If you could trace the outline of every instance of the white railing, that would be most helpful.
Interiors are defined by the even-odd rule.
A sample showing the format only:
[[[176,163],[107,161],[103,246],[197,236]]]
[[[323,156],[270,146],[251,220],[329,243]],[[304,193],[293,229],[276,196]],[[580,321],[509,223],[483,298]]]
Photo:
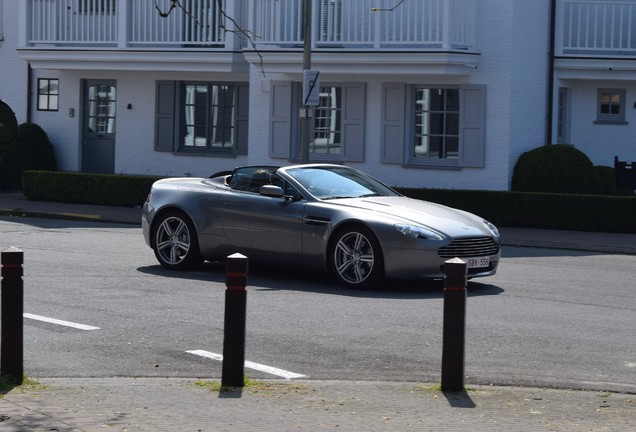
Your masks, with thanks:
[[[241,10],[233,6],[236,2],[223,0],[223,8],[218,8],[218,0],[179,0],[179,6],[168,0],[27,0],[27,40],[29,45],[79,46],[130,47],[140,46],[149,47],[224,47],[226,42],[225,32],[226,18],[222,13],[235,14],[237,23],[241,23]]]
[[[477,0],[408,0],[401,3],[396,0],[312,0],[312,48],[352,47],[367,48],[391,48],[474,49],[477,33]],[[303,45],[304,36],[303,18],[304,14],[304,2],[300,0],[250,0],[250,27],[254,33],[257,44],[277,45],[282,47]]]
[[[216,0],[109,0],[26,0],[26,44],[55,47],[81,46],[127,48],[147,47],[152,48],[180,47],[234,49],[246,45],[247,34],[257,46],[266,44],[271,49],[303,46],[304,35],[304,0],[222,0],[222,8]],[[312,0],[312,44],[314,49],[327,48],[393,49],[410,48],[449,50],[456,49],[476,49],[478,0],[341,0]],[[242,38],[234,28],[235,22],[244,31]]]
[[[611,55],[636,56],[636,0],[561,0],[558,5],[557,16],[557,50],[558,54],[591,55]]]

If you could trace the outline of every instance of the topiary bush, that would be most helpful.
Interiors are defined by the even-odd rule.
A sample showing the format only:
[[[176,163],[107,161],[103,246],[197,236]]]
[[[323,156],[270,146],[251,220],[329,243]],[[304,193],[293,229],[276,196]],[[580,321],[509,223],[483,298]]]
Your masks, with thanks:
[[[579,150],[570,145],[559,144],[539,147],[521,155],[514,168],[511,187],[512,191],[581,194],[603,194],[603,187],[598,172],[588,157]]]
[[[53,146],[44,130],[39,125],[32,123],[23,123],[18,126],[17,136],[6,152],[0,166],[0,189],[22,189],[22,175],[25,170],[40,170],[53,171],[57,169],[57,162]]]
[[[600,180],[602,188],[602,193],[606,195],[617,195],[616,184],[615,171],[613,167],[605,166],[595,166],[595,170],[596,170]]]

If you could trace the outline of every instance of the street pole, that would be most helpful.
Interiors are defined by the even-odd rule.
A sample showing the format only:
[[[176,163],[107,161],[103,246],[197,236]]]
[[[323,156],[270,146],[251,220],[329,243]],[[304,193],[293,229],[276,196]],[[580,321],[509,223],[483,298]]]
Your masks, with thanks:
[[[311,118],[310,113],[311,108],[303,101],[301,121],[301,135],[300,158],[300,164],[306,164],[309,162],[310,125]],[[311,69],[311,38],[312,0],[305,0],[304,15],[304,39],[303,62],[303,72]]]

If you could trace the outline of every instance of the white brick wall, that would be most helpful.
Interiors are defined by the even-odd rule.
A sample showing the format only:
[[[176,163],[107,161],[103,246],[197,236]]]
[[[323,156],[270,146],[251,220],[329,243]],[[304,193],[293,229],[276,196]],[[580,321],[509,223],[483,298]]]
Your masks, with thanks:
[[[479,47],[478,69],[465,78],[434,75],[369,77],[365,76],[325,76],[323,81],[367,81],[366,136],[365,163],[352,164],[375,175],[390,185],[449,188],[508,189],[513,167],[520,153],[545,144],[549,18],[549,0],[481,0],[479,10]],[[38,77],[60,78],[60,110],[56,112],[39,112],[32,108],[33,120],[45,129],[56,147],[61,170],[80,170],[80,145],[79,141],[81,80],[99,78],[116,80],[118,92],[115,173],[207,176],[214,172],[249,163],[283,164],[287,161],[268,159],[269,95],[266,82],[283,79],[301,81],[300,71],[292,76],[270,73],[264,75],[257,66],[250,71],[250,147],[248,157],[225,158],[176,155],[154,151],[154,109],[155,81],[163,79],[208,81],[233,79],[231,75],[196,73],[101,71],[57,71],[35,70],[33,74],[34,87]],[[486,164],[484,169],[441,170],[406,168],[381,163],[379,133],[381,84],[388,81],[402,81],[427,84],[485,84],[487,88]],[[0,0],[4,7],[3,26],[5,40],[0,43],[0,66],[3,76],[10,76],[11,80],[0,80],[0,96],[14,108],[21,122],[26,119],[26,63],[16,54],[18,2]],[[584,117],[573,125],[573,143],[594,152],[594,159],[608,159],[604,147],[595,146],[590,134],[598,134],[600,130]],[[603,144],[614,153],[615,143],[625,139],[617,128],[600,132],[611,139]],[[583,115],[593,89],[574,98],[573,105],[582,104],[574,113]],[[628,94],[633,103],[636,88],[630,87]],[[628,107],[629,118],[636,116],[636,111]],[[69,108],[75,109],[75,117],[69,117]],[[125,109],[130,102],[132,110]]]
[[[0,30],[3,37],[0,41],[0,98],[10,106],[15,113],[19,123],[26,121],[27,103],[26,99],[27,89],[27,63],[20,58],[16,52],[17,44],[17,21],[19,2],[14,0],[0,0],[0,8],[2,8]]]

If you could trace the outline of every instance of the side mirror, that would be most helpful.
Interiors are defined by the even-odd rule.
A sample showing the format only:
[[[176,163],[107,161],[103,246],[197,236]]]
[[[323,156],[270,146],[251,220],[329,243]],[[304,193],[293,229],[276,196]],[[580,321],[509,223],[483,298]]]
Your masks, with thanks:
[[[285,197],[284,196],[284,192],[281,187],[273,185],[262,185],[259,190],[259,194],[270,197],[279,198]]]

